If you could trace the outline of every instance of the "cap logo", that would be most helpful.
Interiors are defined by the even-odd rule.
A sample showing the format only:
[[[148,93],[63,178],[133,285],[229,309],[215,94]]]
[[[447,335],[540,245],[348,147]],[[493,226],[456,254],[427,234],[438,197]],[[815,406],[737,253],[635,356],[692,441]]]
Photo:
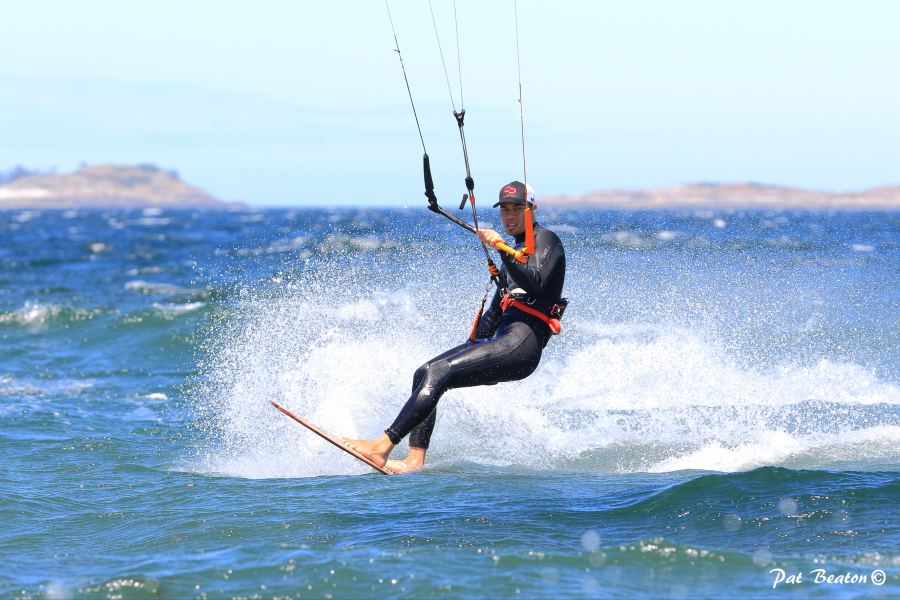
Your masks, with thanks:
[[[502,190],[502,194],[506,197],[511,196],[515,196],[516,194],[516,188],[512,185],[506,185]]]

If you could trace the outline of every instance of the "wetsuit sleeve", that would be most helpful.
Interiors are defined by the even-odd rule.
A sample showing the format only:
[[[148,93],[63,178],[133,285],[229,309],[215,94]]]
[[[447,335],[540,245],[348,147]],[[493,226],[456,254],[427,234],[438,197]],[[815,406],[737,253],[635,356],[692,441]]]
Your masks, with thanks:
[[[505,253],[499,253],[506,268],[509,277],[531,297],[540,297],[545,293],[547,285],[552,282],[557,271],[565,269],[565,259],[563,247],[557,236],[552,232],[546,229],[541,229],[536,235],[535,243],[538,249],[532,260],[525,264],[519,263],[511,256]]]
[[[498,288],[495,293],[488,309],[483,313],[476,329],[475,335],[476,339],[485,339],[493,337],[502,316],[501,303],[501,295]]]

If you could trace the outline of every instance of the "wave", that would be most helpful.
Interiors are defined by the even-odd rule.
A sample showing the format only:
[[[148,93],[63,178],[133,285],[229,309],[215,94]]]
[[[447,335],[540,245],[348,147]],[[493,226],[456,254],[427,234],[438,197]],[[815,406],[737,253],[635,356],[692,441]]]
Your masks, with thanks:
[[[20,309],[7,312],[0,312],[0,325],[14,325],[25,326],[35,329],[41,329],[51,326],[63,326],[91,319],[103,313],[102,309],[89,309],[30,301],[26,301]]]
[[[311,240],[311,236],[302,235],[296,237],[275,241],[264,247],[258,248],[238,248],[232,251],[237,256],[258,256],[271,254],[294,253],[304,249]],[[302,257],[312,256],[308,252]],[[227,254],[230,252],[226,250],[222,254]]]
[[[658,512],[666,513],[693,505],[705,511],[710,511],[725,515],[735,506],[753,499],[754,510],[771,511],[775,516],[794,517],[820,501],[828,505],[828,511],[840,509],[843,516],[854,509],[854,502],[841,501],[851,499],[868,509],[893,496],[900,490],[900,472],[871,473],[851,472],[835,472],[819,470],[799,470],[776,467],[763,467],[739,473],[701,475],[607,512],[623,515],[629,514],[642,515]]]
[[[764,430],[758,440],[729,447],[720,442],[709,444],[699,449],[665,459],[647,468],[652,472],[663,472],[700,469],[727,472],[741,471],[765,465],[777,464],[799,468],[821,467],[838,468],[872,467],[879,465],[887,466],[900,462],[900,426],[878,426],[868,428],[854,429],[850,428],[835,434],[792,435],[783,431]]]
[[[189,296],[182,301],[154,302],[148,307],[135,308],[126,312],[101,307],[87,308],[28,301],[20,309],[0,313],[0,326],[19,327],[32,334],[38,335],[51,335],[66,330],[76,324],[88,324],[93,337],[104,338],[108,332],[124,327],[131,328],[137,325],[152,328],[194,313],[201,312],[209,306],[208,302],[199,301]]]
[[[153,303],[152,307],[162,316],[167,319],[173,319],[185,314],[201,309],[207,305],[203,302],[188,302],[184,303]]]
[[[64,378],[55,380],[45,380],[38,378],[24,378],[0,373],[0,405],[0,417],[5,417],[9,415],[22,415],[23,408],[27,408],[28,418],[33,419],[40,419],[42,414],[51,414],[58,418],[60,412],[58,399],[61,395],[70,398],[80,396],[91,391],[97,384],[97,378],[85,379]],[[13,427],[3,433],[15,436],[17,432],[17,427]]]
[[[374,235],[362,236],[354,236],[343,234],[329,234],[318,246],[318,252],[336,252],[361,251],[393,250],[404,247],[401,243],[395,240]]]
[[[147,295],[187,295],[199,298],[204,298],[209,295],[209,291],[204,289],[191,288],[187,288],[164,282],[150,282],[143,280],[133,280],[125,283],[124,289],[138,292]]]

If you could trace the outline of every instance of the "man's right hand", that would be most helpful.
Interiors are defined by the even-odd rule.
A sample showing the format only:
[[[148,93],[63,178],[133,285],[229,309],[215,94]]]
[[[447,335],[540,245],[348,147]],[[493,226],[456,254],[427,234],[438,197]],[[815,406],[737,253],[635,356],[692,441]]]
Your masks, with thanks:
[[[490,229],[479,229],[476,234],[482,242],[492,247],[496,247],[498,243],[505,243],[503,238],[497,231]]]

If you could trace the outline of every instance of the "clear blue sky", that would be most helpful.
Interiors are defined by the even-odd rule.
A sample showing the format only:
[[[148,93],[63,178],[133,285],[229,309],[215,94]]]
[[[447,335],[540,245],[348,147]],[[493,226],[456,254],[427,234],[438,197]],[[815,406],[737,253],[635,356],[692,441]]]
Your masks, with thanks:
[[[0,167],[75,169],[80,162],[151,163],[179,170],[184,178],[223,198],[259,204],[346,204],[413,205],[422,201],[421,152],[383,2],[372,0],[316,2],[157,1],[140,3],[92,0],[74,2],[31,0],[3,4],[0,34]],[[521,2],[518,7],[529,179],[539,193],[582,193],[600,188],[665,186],[691,181],[754,181],[845,191],[900,182],[900,2],[893,0],[821,0]],[[478,192],[491,199],[500,185],[521,175],[513,1],[457,0],[469,149]],[[391,8],[441,197],[451,207],[464,192],[462,155],[426,0],[392,0]],[[453,86],[459,104],[452,0],[432,0]]]

